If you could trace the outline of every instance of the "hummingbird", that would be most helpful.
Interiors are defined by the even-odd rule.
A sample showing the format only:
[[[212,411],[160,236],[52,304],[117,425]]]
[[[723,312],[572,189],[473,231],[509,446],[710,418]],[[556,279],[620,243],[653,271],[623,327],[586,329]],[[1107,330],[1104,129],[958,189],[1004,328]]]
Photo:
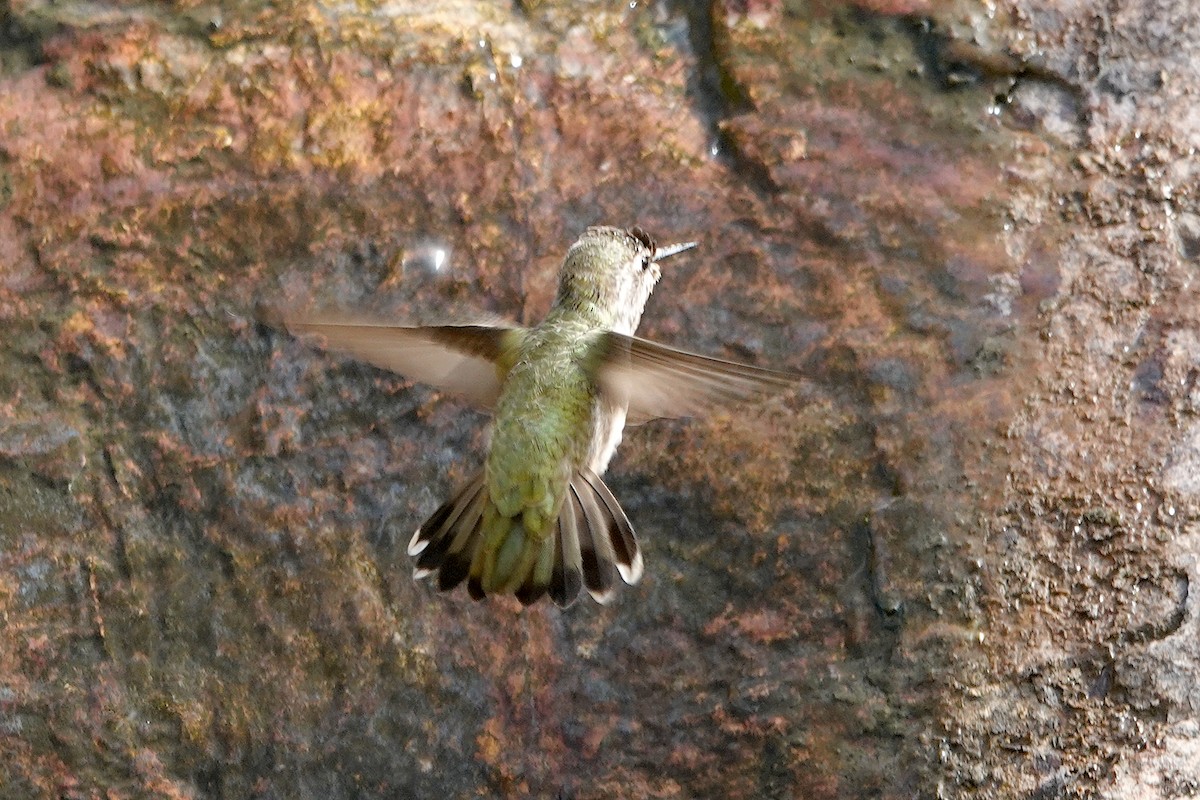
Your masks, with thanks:
[[[614,597],[617,575],[630,586],[640,580],[645,566],[633,525],[602,478],[627,426],[656,418],[694,415],[716,407],[784,390],[796,384],[798,376],[683,351],[634,336],[646,304],[661,275],[659,261],[697,246],[694,241],[661,247],[641,228],[589,227],[568,250],[561,268],[556,298],[545,319],[530,328],[507,323],[409,326],[358,317],[313,317],[284,319],[293,334],[319,334],[327,347],[420,382],[457,393],[493,412],[492,435],[483,466],[414,532],[406,552],[415,559],[414,578],[435,578],[443,592],[465,583],[472,599],[512,593],[526,607],[547,594],[558,607],[569,607],[583,590],[603,605]]]

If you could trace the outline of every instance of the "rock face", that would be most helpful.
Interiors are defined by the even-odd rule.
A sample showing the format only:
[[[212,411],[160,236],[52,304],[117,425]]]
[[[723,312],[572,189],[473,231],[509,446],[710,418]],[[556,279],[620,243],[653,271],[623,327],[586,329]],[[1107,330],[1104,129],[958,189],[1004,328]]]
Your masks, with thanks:
[[[11,797],[560,797],[564,798],[1181,797],[1200,788],[1200,635],[1194,584],[1200,576],[1200,222],[1195,153],[1200,144],[1200,9],[1188,0],[1112,3],[763,2],[646,3],[191,4],[9,2],[0,12],[0,756],[0,787]],[[609,480],[644,540],[648,574],[608,608],[479,604],[411,582],[406,536],[483,457],[485,417],[404,379],[318,352],[259,322],[262,306],[350,309],[417,321],[488,313],[533,320],[548,307],[562,251],[587,224],[640,224],[665,240],[700,239],[702,250],[669,264],[641,331],[668,344],[804,372],[812,382],[793,396],[705,420],[658,423],[628,431]]]

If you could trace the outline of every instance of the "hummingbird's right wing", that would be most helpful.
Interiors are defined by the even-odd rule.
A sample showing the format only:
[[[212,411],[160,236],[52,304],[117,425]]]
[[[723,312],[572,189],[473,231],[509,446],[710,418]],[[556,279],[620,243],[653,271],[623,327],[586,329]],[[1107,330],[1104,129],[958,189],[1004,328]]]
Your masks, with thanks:
[[[503,379],[515,361],[517,351],[527,331],[519,326],[485,325],[399,326],[366,319],[318,317],[285,319],[288,329],[295,334],[314,334],[322,338],[325,346],[416,381],[460,394],[481,407],[490,408],[498,397]]]
[[[799,384],[800,376],[686,352],[647,340],[614,332],[605,332],[600,363],[597,368],[597,381],[603,392],[628,404],[627,424],[636,424],[660,417],[694,416],[718,407],[789,389]]]

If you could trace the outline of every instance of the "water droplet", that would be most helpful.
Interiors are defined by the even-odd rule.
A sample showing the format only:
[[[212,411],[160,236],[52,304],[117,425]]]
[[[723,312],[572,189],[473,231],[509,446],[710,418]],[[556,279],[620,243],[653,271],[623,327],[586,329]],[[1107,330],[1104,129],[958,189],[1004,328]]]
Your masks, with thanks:
[[[403,251],[402,268],[406,273],[413,269],[434,276],[441,276],[450,270],[451,251],[449,247],[437,242],[426,241],[417,243]]]

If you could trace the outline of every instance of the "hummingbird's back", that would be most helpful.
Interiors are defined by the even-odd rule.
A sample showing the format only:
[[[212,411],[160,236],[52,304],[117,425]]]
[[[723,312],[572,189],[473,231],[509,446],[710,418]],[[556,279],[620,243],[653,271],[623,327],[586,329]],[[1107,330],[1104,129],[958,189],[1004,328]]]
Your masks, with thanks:
[[[487,482],[490,495],[499,512],[509,517],[521,515],[527,533],[538,540],[548,536],[572,476],[586,461],[591,442],[596,391],[584,370],[586,331],[574,324],[561,324],[551,319],[531,331],[503,385],[495,410],[492,438],[487,457]]]

